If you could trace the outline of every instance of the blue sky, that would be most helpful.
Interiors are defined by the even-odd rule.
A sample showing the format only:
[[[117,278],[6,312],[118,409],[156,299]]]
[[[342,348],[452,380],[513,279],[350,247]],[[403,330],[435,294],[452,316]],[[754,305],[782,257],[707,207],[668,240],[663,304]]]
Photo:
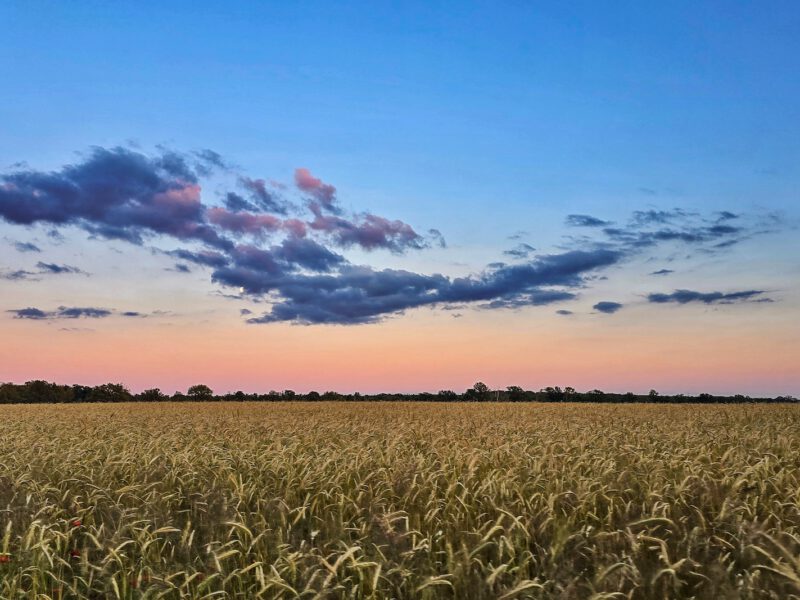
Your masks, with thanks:
[[[766,340],[775,322],[788,324],[796,314],[800,251],[795,239],[800,171],[800,5],[794,2],[689,2],[397,3],[5,2],[0,8],[3,31],[0,67],[0,165],[6,173],[26,169],[47,172],[83,161],[93,147],[125,146],[153,157],[163,146],[179,153],[213,148],[238,172],[291,185],[298,167],[335,186],[342,210],[402,220],[418,232],[439,229],[448,247],[391,253],[351,245],[346,256],[352,263],[452,276],[480,273],[521,241],[548,255],[584,248],[573,236],[587,231],[565,226],[567,214],[590,215],[617,224],[628,223],[635,211],[681,211],[697,215],[690,228],[707,226],[725,210],[747,221],[740,233],[748,239],[710,255],[671,246],[640,256],[580,289],[586,313],[599,301],[618,301],[626,307],[651,293],[763,291],[777,306],[721,306],[714,310],[738,311],[735,324],[758,316],[752,335]],[[0,219],[5,270],[34,269],[27,254],[13,251],[11,244],[36,238],[46,260],[73,265],[92,273],[122,269],[105,244],[66,228],[67,245],[44,249],[46,225],[25,226]],[[11,310],[37,302],[71,302],[61,281],[38,285],[1,282]],[[553,310],[536,308],[513,311],[516,319],[555,328]],[[92,276],[75,283],[78,298],[88,303],[106,278]],[[217,205],[228,181],[218,177],[203,185],[203,203]],[[170,284],[145,294],[145,304],[170,304]],[[670,282],[655,285],[647,273],[679,264]],[[796,326],[783,326],[785,345],[797,357]],[[216,289],[206,275],[195,279],[199,298]],[[477,310],[473,327],[493,330],[492,318]],[[758,372],[751,389],[764,389],[770,375]],[[456,385],[473,376],[464,372],[441,383]],[[123,268],[127,282],[137,282],[144,276]],[[113,247],[127,253],[142,251],[114,241]],[[596,336],[608,336],[607,324],[597,325]],[[798,380],[787,375],[781,386],[796,386]],[[631,331],[642,331],[642,321],[630,321]],[[368,325],[378,337],[386,325]],[[408,378],[402,373],[380,388]],[[625,310],[603,317],[624,318]]]

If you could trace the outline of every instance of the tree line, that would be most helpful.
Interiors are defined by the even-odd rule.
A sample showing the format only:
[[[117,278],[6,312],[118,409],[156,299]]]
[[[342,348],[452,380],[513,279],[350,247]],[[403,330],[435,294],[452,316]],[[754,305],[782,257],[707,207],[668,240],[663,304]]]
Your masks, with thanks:
[[[332,391],[321,393],[314,391],[302,394],[289,390],[260,393],[247,393],[240,391],[218,395],[206,384],[193,385],[184,392],[177,391],[169,396],[156,387],[134,394],[121,383],[109,383],[96,386],[65,385],[35,379],[24,384],[0,383],[0,404],[74,403],[91,402],[95,403],[185,401],[255,401],[259,402],[282,401],[374,401],[394,402],[401,401],[428,402],[579,402],[602,403],[751,403],[799,402],[793,396],[761,397],[752,397],[739,394],[731,396],[722,396],[705,393],[697,395],[663,395],[652,389],[648,394],[620,393],[610,393],[595,389],[581,393],[570,387],[547,387],[534,391],[515,386],[492,390],[482,382],[478,382],[470,388],[461,393],[451,390],[442,390],[436,393],[425,392],[413,393],[344,394]]]

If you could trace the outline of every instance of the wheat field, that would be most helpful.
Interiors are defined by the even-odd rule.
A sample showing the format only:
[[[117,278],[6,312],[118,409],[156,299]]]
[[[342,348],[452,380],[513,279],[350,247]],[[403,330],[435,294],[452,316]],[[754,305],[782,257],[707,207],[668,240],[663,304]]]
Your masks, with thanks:
[[[800,407],[787,405],[677,405],[322,403],[136,403],[116,405],[0,405],[0,598],[505,598],[710,598],[800,598]]]

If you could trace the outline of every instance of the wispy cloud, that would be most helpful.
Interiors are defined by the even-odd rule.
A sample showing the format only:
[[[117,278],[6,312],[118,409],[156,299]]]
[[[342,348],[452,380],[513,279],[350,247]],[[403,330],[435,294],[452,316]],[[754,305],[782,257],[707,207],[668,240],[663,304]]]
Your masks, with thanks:
[[[661,304],[666,303],[686,304],[691,303],[716,304],[730,304],[740,302],[748,302],[754,300],[760,302],[771,302],[773,299],[763,297],[764,291],[760,290],[748,290],[732,292],[722,292],[718,291],[706,292],[701,292],[693,290],[679,289],[671,293],[652,293],[647,296],[648,302]]]
[[[30,307],[6,311],[12,314],[18,319],[45,320],[66,319],[89,318],[97,319],[111,316],[112,311],[103,308],[91,307],[70,307],[60,306],[56,310],[50,311],[45,311],[38,308]]]
[[[22,242],[16,241],[13,245],[16,250],[21,253],[38,253],[42,250],[36,245],[30,242]]]
[[[568,226],[579,227],[601,227],[610,225],[610,221],[606,221],[589,215],[581,214],[569,214],[566,219],[566,223]]]

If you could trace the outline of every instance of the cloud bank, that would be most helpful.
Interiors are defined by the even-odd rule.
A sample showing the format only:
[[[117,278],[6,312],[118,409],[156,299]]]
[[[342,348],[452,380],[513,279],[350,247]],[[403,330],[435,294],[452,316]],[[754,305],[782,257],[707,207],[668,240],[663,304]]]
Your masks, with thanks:
[[[532,245],[521,243],[505,253],[515,264],[489,263],[484,269],[463,278],[354,264],[343,252],[354,249],[368,253],[383,251],[397,255],[447,245],[438,229],[429,229],[424,235],[405,222],[368,212],[347,212],[339,203],[337,188],[303,167],[294,170],[294,189],[272,180],[240,174],[221,156],[209,150],[184,154],[162,149],[152,155],[122,147],[96,148],[55,172],[23,168],[0,175],[0,219],[20,226],[45,225],[50,239],[58,240],[64,227],[77,227],[96,239],[120,240],[138,245],[170,242],[180,247],[152,250],[178,261],[168,270],[183,274],[196,268],[209,270],[211,282],[237,291],[225,296],[258,299],[271,307],[261,314],[243,313],[249,323],[348,324],[372,323],[414,308],[470,304],[484,310],[513,309],[573,301],[605,270],[616,267],[637,254],[661,244],[685,244],[706,252],[720,251],[754,234],[736,213],[724,211],[708,219],[680,209],[635,211],[622,226],[592,215],[570,214],[565,223],[584,229],[592,236],[573,239],[575,247],[538,255]],[[671,294],[650,294],[650,303],[728,303],[748,299],[763,292],[704,293],[678,290]],[[19,319],[104,318],[103,309],[61,307],[54,311],[27,308],[10,311]],[[36,271],[16,270],[2,276],[6,279],[24,279],[46,274],[82,273],[77,267],[39,261]],[[623,308],[621,303],[605,301],[594,304],[595,311],[611,314]],[[227,189],[206,194],[206,181],[221,176]],[[21,252],[39,252],[35,244],[18,242],[14,247]],[[672,273],[664,268],[653,275]]]

